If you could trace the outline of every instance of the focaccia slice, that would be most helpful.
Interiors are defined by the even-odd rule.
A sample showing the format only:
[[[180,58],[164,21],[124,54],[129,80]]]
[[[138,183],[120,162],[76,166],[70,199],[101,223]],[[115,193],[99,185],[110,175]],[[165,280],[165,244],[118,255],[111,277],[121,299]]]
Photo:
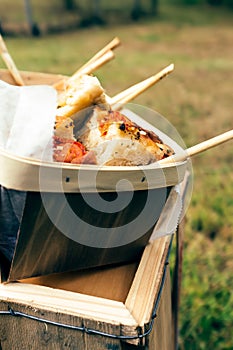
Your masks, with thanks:
[[[87,149],[95,152],[97,161],[98,164],[109,165],[146,165],[172,155],[174,152],[168,145],[164,144],[160,138],[153,132],[145,129],[133,122],[120,112],[103,109],[98,106],[94,108],[92,116],[78,135],[78,139]]]

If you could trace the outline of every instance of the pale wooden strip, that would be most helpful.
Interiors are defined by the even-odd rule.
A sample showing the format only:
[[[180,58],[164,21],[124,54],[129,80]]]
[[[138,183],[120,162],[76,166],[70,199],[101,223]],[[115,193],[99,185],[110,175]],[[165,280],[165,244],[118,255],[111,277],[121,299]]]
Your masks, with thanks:
[[[145,249],[138,269],[135,275],[135,278],[133,282],[127,298],[125,304],[125,305],[132,315],[138,322],[140,326],[142,326],[150,321],[153,308],[154,302],[158,293],[159,288],[166,258],[171,237],[166,236],[165,237],[159,238],[148,244]]]
[[[33,308],[45,309],[49,311],[65,313],[88,318],[92,318],[96,320],[109,321],[130,326],[137,326],[136,322],[128,310],[127,310],[122,302],[115,301],[97,297],[66,291],[59,290],[43,286],[33,285],[35,284],[12,283],[0,285],[0,301],[13,302],[27,305]]]
[[[186,163],[180,163],[163,167],[163,173],[160,168],[156,167],[156,163],[152,166],[145,166],[142,170],[138,167],[102,167],[100,170],[97,166],[85,165],[81,166],[67,163],[47,163],[28,158],[17,157],[0,149],[0,167],[5,170],[0,172],[0,182],[4,187],[25,191],[41,191],[58,192],[62,191],[76,193],[81,191],[77,179],[79,171],[83,173],[82,191],[89,192],[93,192],[94,189],[103,192],[115,192],[115,185],[123,178],[125,178],[134,185],[134,190],[141,190],[149,188],[158,188],[164,185],[164,179],[166,179],[166,186],[172,186],[180,182],[184,176],[186,168]],[[93,184],[92,175],[98,171],[97,184]],[[40,179],[41,173],[47,177],[43,184]],[[142,180],[147,178],[151,179],[149,183]],[[61,177],[61,168],[62,170],[62,180]],[[130,189],[126,186],[125,190]],[[68,177],[69,181],[65,181]]]
[[[148,348],[152,350],[156,349],[163,350],[173,350],[177,349],[177,343],[174,342],[174,333],[173,335],[174,328],[172,320],[172,316],[171,293],[171,289],[170,272],[168,268],[162,294],[160,301],[156,319],[155,318],[155,323],[151,333],[148,341],[149,343]]]
[[[124,302],[126,298],[138,265],[135,261],[135,263],[121,265],[104,268],[81,270],[83,271],[73,271],[69,272],[53,274],[26,279],[19,281],[24,283],[31,284],[41,285],[53,288],[65,290],[108,299]]]
[[[17,84],[18,85],[23,86],[24,84],[24,82],[13,60],[11,56],[1,35],[0,33],[0,53],[8,69]]]
[[[53,74],[37,72],[24,71],[20,71],[20,75],[21,75],[26,86],[27,85],[34,85],[41,84],[52,85],[64,78],[68,78],[66,76],[59,74]],[[8,70],[4,69],[0,69],[0,79],[10,84],[15,84],[15,82],[12,76]]]

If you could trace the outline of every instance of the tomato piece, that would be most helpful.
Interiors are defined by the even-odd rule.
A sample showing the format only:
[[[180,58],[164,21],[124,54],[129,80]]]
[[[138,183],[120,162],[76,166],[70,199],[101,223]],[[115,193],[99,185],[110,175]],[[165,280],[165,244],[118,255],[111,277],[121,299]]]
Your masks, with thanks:
[[[70,146],[67,152],[65,157],[64,162],[69,163],[71,163],[75,158],[77,162],[79,158],[81,163],[81,161],[82,157],[87,153],[84,146],[79,142],[75,141]]]

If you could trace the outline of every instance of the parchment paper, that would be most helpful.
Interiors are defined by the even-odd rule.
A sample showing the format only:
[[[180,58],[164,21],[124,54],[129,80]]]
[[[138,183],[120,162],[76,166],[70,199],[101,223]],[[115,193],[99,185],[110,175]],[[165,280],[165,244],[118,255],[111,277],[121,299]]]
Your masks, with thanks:
[[[18,87],[10,85],[0,80],[0,147],[16,155],[51,161],[52,159],[52,140],[56,111],[56,90],[49,86],[43,85]]]
[[[45,85],[17,87],[0,81],[0,147],[18,156],[28,157],[50,161],[52,160],[52,141],[56,111],[56,101],[57,97],[55,89]],[[0,261],[2,255],[10,262],[13,257],[17,235],[25,203],[26,196],[25,192],[5,188],[0,185]]]

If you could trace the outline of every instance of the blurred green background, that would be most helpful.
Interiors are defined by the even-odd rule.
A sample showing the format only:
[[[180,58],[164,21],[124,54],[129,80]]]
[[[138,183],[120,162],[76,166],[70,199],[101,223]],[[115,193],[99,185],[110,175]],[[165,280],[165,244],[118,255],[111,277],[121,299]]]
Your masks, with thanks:
[[[101,10],[96,12],[91,0],[74,1],[69,11],[65,6],[65,1],[52,0],[48,2],[31,0],[31,10],[25,7],[25,1],[0,0],[0,19],[1,29],[11,53],[19,69],[24,70],[71,74],[107,43],[117,35],[123,44],[115,51],[116,58],[95,72],[107,92],[111,96],[127,87],[148,77],[173,62],[176,66],[173,73],[137,98],[134,102],[147,106],[157,111],[169,120],[176,128],[188,147],[233,128],[232,105],[233,51],[232,47],[233,29],[232,0],[184,0],[156,1],[152,12],[151,0],[141,1],[141,9],[134,8],[133,1],[126,0],[112,1],[102,0]],[[206,350],[209,346],[216,350],[233,349],[233,225],[233,152],[232,141],[193,158],[194,182],[192,197],[187,213],[185,231],[183,275],[179,321],[179,347],[183,350]],[[0,61],[0,68],[5,66]]]

